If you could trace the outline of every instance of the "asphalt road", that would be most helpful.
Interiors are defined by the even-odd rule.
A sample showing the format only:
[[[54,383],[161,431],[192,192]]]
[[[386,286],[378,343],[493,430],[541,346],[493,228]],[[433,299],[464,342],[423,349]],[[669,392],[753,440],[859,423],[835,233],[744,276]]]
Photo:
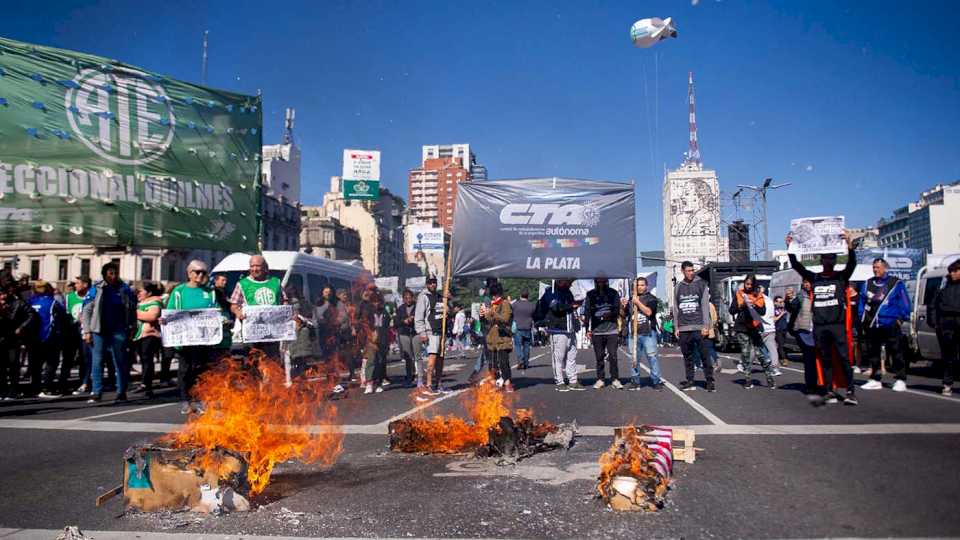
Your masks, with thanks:
[[[911,392],[860,391],[860,406],[810,407],[801,393],[802,372],[786,369],[776,390],[741,388],[742,375],[726,372],[718,377],[718,393],[611,389],[555,393],[547,349],[534,350],[534,368],[515,377],[517,406],[532,407],[538,418],[579,423],[581,434],[570,451],[541,454],[505,468],[463,456],[400,455],[387,452],[386,422],[415,407],[404,388],[364,397],[355,390],[338,404],[347,435],[343,455],[328,471],[292,462],[279,465],[257,511],[217,517],[184,513],[145,514],[124,511],[119,497],[99,509],[94,506],[95,496],[120,483],[123,449],[134,443],[150,440],[182,423],[172,389],[163,391],[157,400],[88,406],[80,399],[1,403],[0,416],[0,538],[53,538],[64,525],[77,525],[97,538],[254,538],[258,536],[325,537],[591,538],[634,537],[800,538],[805,537],[960,537],[960,516],[956,513],[960,462],[960,398],[939,396],[937,380],[911,375]],[[593,498],[598,456],[612,441],[612,427],[632,422],[694,427],[701,452],[695,464],[678,463],[666,508],[655,514],[616,514]],[[668,381],[679,382],[683,364],[676,349],[665,348],[660,359]],[[462,413],[457,395],[438,399],[422,413]],[[452,386],[466,380],[473,362],[469,360],[448,359]],[[583,382],[594,382],[592,352],[580,351]],[[629,364],[621,350],[620,376],[627,377]]]

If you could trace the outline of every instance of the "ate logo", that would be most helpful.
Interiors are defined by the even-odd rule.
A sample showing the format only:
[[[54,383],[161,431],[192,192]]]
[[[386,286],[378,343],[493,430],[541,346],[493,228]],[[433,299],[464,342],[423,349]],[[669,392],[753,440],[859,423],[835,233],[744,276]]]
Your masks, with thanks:
[[[66,116],[71,128],[84,145],[99,156],[111,162],[122,165],[142,165],[157,159],[167,151],[174,137],[175,119],[172,103],[161,85],[153,81],[145,74],[125,68],[116,68],[107,72],[86,68],[72,80],[75,84],[65,93]]]
[[[276,297],[272,289],[265,287],[261,287],[256,291],[254,295],[254,299],[257,305],[272,305],[276,303]]]

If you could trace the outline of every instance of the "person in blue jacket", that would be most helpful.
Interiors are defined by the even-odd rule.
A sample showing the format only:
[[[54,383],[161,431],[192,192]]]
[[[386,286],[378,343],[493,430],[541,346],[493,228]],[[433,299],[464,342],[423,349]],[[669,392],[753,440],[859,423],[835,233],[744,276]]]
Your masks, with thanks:
[[[899,392],[906,391],[906,366],[901,345],[902,341],[901,324],[910,319],[911,305],[904,283],[895,276],[889,275],[887,262],[882,258],[878,258],[873,261],[874,277],[867,280],[860,286],[858,305],[862,331],[867,347],[867,357],[872,369],[871,380],[860,386],[864,390],[876,390],[882,388],[881,347],[885,347],[887,356],[891,358],[896,380],[892,389]]]
[[[31,387],[30,395],[45,398],[59,397],[59,393],[54,388],[54,379],[60,362],[62,335],[62,328],[66,321],[66,311],[63,305],[55,298],[52,286],[44,280],[36,280],[33,287],[34,293],[30,300],[30,305],[39,317],[39,328],[32,341],[28,343],[28,370],[30,375]]]

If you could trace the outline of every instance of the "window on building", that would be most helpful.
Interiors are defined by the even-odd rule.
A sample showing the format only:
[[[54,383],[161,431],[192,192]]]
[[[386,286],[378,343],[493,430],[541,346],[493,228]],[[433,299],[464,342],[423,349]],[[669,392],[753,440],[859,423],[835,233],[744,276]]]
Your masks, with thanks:
[[[177,269],[176,260],[168,260],[166,266],[166,274],[165,279],[169,281],[177,281]]]
[[[80,264],[80,275],[90,277],[90,271],[91,263],[90,259],[81,259]]]
[[[58,260],[58,275],[57,279],[60,281],[65,281],[69,279],[69,259],[64,259]]]
[[[141,268],[140,279],[144,281],[152,281],[154,278],[153,268],[154,258],[144,257],[141,260]]]
[[[3,270],[12,272],[13,270],[13,262],[8,260],[3,262]]]
[[[41,261],[38,259],[34,259],[30,261],[30,280],[38,280],[40,277],[40,269]]]

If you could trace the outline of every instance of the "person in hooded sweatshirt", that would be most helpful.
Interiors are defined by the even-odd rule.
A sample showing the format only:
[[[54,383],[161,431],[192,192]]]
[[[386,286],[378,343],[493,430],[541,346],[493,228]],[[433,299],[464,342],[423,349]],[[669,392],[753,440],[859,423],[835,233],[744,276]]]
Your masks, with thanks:
[[[927,316],[929,324],[936,329],[944,369],[942,394],[946,396],[952,395],[952,388],[957,372],[960,368],[960,311],[960,259],[948,265],[948,276],[944,287],[938,291],[927,311]]]
[[[54,386],[54,380],[60,361],[62,337],[62,330],[66,322],[66,311],[63,305],[56,300],[52,286],[44,280],[37,280],[33,287],[34,292],[29,303],[39,317],[39,331],[28,345],[29,358],[28,367],[31,383],[31,395],[47,398],[52,398],[60,395]]]

